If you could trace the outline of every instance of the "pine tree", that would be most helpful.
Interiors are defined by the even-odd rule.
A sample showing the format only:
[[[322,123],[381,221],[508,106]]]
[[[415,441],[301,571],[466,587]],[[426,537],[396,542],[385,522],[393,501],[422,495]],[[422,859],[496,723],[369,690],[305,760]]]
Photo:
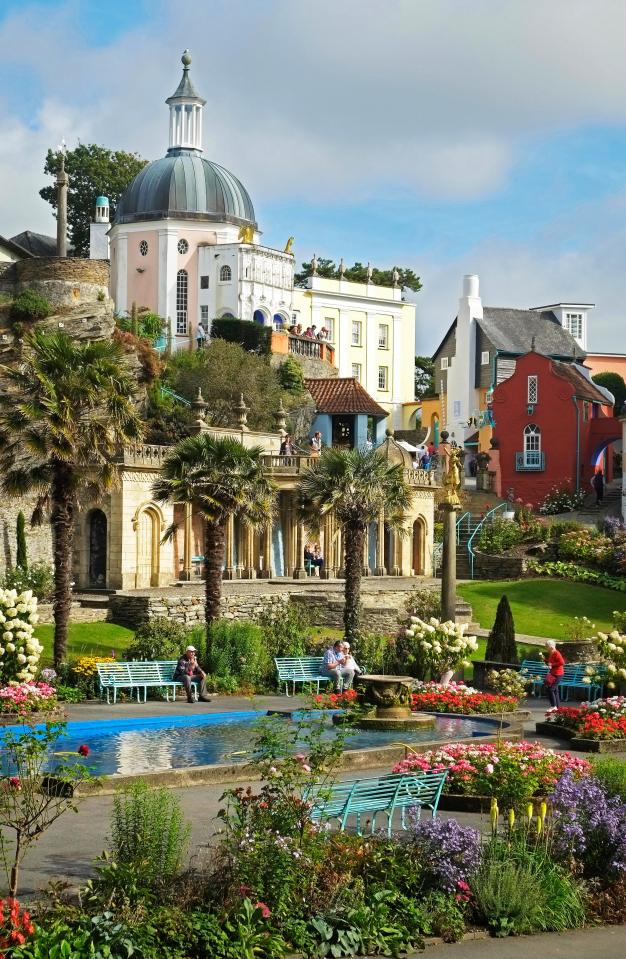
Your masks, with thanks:
[[[27,548],[26,543],[25,520],[24,514],[20,511],[18,514],[16,524],[16,567],[27,570]]]
[[[498,605],[494,624],[488,638],[485,657],[487,661],[517,665],[519,661],[515,639],[515,627],[509,602],[507,597],[503,594]]]

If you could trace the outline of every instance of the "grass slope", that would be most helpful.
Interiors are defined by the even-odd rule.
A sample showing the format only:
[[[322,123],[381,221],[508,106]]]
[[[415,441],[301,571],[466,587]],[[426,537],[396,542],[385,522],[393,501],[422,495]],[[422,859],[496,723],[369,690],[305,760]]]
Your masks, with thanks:
[[[89,655],[110,656],[113,650],[118,654],[128,646],[134,634],[132,630],[112,623],[104,622],[95,622],[91,623],[69,623],[68,658],[74,658],[81,655]],[[37,627],[36,632],[37,637],[44,647],[43,660],[50,663],[52,659],[54,625],[50,624],[42,624]]]
[[[490,629],[495,619],[497,605],[502,595],[506,594],[510,603],[517,633],[560,640],[566,638],[565,625],[575,616],[588,616],[599,630],[611,629],[613,610],[626,610],[626,599],[623,594],[590,584],[574,583],[556,579],[530,579],[513,581],[490,581],[459,585],[457,591],[473,608],[474,619],[484,628]]]

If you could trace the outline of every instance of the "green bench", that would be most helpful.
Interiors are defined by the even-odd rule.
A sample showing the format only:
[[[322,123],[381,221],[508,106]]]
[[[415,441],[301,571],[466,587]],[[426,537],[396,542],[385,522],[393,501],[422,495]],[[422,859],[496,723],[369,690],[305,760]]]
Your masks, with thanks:
[[[564,673],[559,682],[559,689],[563,692],[562,699],[567,700],[570,689],[584,689],[588,692],[587,700],[595,700],[602,694],[602,684],[585,682],[590,678],[586,671],[588,666],[592,666],[600,676],[606,673],[605,664],[593,663],[572,663],[564,665]],[[529,660],[523,660],[520,669],[521,674],[532,679],[532,695],[539,695],[549,668],[544,662]]]
[[[110,694],[113,693],[113,703],[117,702],[117,691],[123,689],[131,689],[131,695],[136,692],[138,702],[141,702],[141,691],[143,688],[143,702],[146,702],[148,688],[163,688],[166,700],[169,701],[169,693],[172,692],[172,701],[175,701],[177,687],[182,687],[182,682],[178,679],[174,679],[174,673],[177,663],[176,659],[171,661],[156,661],[100,662],[96,664],[98,673],[101,697],[106,691],[106,701],[110,703]]]
[[[419,819],[422,808],[430,809],[432,818],[436,816],[438,806],[448,771],[413,774],[393,774],[377,778],[338,782],[327,788],[321,787],[315,792],[315,787],[304,796],[312,802],[311,817],[313,821],[326,822],[337,820],[341,832],[345,830],[351,817],[355,817],[356,833],[362,836],[362,819],[364,815],[368,816],[371,834],[375,831],[377,814],[383,813],[387,815],[387,835],[391,836],[393,816],[398,809],[401,813],[401,828],[406,829],[406,808],[415,808]]]
[[[296,683],[316,686],[316,692],[319,693],[321,683],[332,682],[332,678],[323,672],[323,657],[308,656],[310,657],[279,657],[274,659],[277,671],[279,684],[284,683],[285,687],[285,695],[289,696],[289,683],[292,687],[292,694],[295,695]]]

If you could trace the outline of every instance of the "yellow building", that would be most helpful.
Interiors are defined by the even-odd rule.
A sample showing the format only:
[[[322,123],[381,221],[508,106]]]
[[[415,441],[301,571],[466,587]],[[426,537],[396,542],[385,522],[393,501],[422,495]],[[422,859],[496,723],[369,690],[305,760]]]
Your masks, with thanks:
[[[328,342],[335,348],[334,363],[341,377],[356,377],[367,391],[391,416],[390,425],[399,429],[403,424],[402,404],[414,399],[415,313],[415,304],[403,302],[400,288],[311,276],[307,281],[307,287],[293,289],[292,321],[304,329],[315,326],[318,333],[323,329],[328,330]]]

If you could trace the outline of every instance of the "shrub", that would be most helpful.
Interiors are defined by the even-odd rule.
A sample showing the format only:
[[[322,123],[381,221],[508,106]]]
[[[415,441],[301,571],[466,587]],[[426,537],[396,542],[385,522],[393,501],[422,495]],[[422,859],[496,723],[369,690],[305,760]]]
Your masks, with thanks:
[[[184,823],[178,796],[164,788],[151,790],[145,782],[139,781],[114,796],[111,826],[112,859],[115,863],[136,870],[141,882],[150,887],[169,880],[177,874],[189,837],[190,827]]]
[[[10,317],[12,321],[31,323],[36,321],[45,319],[54,313],[54,306],[44,297],[32,290],[25,290],[16,297],[13,301],[10,308]]]
[[[592,529],[588,528],[584,530],[573,531],[562,534],[558,542],[558,559],[567,561],[571,560],[611,571],[613,566],[614,541]]]
[[[550,538],[558,541],[562,535],[572,532],[577,532],[588,529],[586,525],[574,520],[563,520],[561,521],[553,521],[549,527],[548,526]]]
[[[14,590],[20,593],[30,590],[37,599],[42,602],[50,601],[54,593],[54,574],[51,565],[42,560],[34,562],[27,569],[17,565],[12,569],[7,569],[2,584],[5,589]]]
[[[470,665],[466,658],[478,647],[476,637],[466,635],[467,624],[457,624],[451,621],[442,622],[434,617],[427,622],[412,616],[407,627],[401,631],[395,645],[393,666],[420,679],[439,678],[447,670],[453,670],[462,665]]]
[[[385,671],[387,665],[392,644],[392,637],[370,633],[360,633],[351,651],[361,669],[366,668],[369,673],[380,673]]]
[[[480,833],[472,828],[460,825],[456,820],[431,819],[419,820],[419,813],[412,811],[411,816],[411,824],[408,839],[411,849],[424,872],[424,878],[427,885],[446,892],[457,893],[468,884],[480,865],[481,857]]]
[[[519,662],[515,638],[515,627],[509,602],[507,597],[503,594],[498,605],[494,624],[487,641],[485,660],[490,661],[517,665]]]
[[[140,625],[136,631],[134,639],[124,652],[124,658],[130,660],[168,660],[177,659],[189,643],[187,632],[180,624],[165,617],[158,617]]]
[[[493,837],[486,846],[482,864],[472,883],[476,910],[479,916],[497,936],[517,935],[543,931],[560,931],[581,925],[584,920],[584,910],[579,891],[573,881],[545,854]]]
[[[626,579],[622,576],[613,576],[605,572],[589,569],[578,564],[560,561],[556,562],[537,562],[529,560],[527,564],[527,570],[541,576],[553,576],[577,582],[584,582],[621,592],[626,592]]]
[[[584,504],[584,495],[582,491],[571,491],[571,481],[567,480],[560,485],[554,486],[547,494],[539,508],[539,512],[544,515],[552,515],[581,509]]]
[[[297,657],[306,655],[308,648],[307,635],[306,631],[309,624],[309,618],[305,609],[300,605],[293,604],[288,601],[266,605],[258,616],[257,621],[264,631],[268,651],[272,657],[282,657],[286,656]]]
[[[30,682],[36,674],[39,660],[43,648],[34,635],[34,627],[38,620],[37,607],[37,600],[30,591],[20,592],[10,589],[0,589],[0,612],[2,616],[2,623],[0,635],[0,686],[17,681]]]
[[[497,517],[490,522],[485,523],[481,528],[478,538],[477,546],[478,550],[490,554],[499,554],[522,542],[524,538],[523,531],[516,522]]]
[[[602,786],[607,796],[620,798],[622,802],[626,802],[626,761],[610,757],[602,757],[600,756],[591,758],[592,773]]]
[[[211,625],[211,649],[207,661],[207,671],[215,677],[236,679],[239,685],[250,686],[256,689],[271,687],[275,680],[275,670],[272,658],[266,644],[263,629],[259,626],[251,622],[219,620]]]
[[[286,360],[278,367],[278,375],[281,386],[287,392],[298,395],[304,392],[304,375],[302,365],[292,356],[288,356]]]
[[[492,670],[487,674],[486,683],[489,688],[500,694],[511,697],[519,703],[525,696],[530,682],[529,678],[522,675],[519,671],[511,669],[506,669],[502,670]]]
[[[139,361],[141,371],[138,376],[138,381],[150,385],[162,372],[162,364],[160,358],[149,340],[138,336],[131,332],[127,332],[116,328],[113,333],[113,339],[122,346],[127,353],[134,353]]]
[[[271,351],[271,344],[272,328],[234,318],[216,318],[212,321],[210,334],[211,338],[220,339],[241,345],[247,351],[251,351],[263,355],[269,355]]]
[[[57,704],[57,690],[45,683],[26,682],[8,686],[0,687],[0,714],[12,714],[23,717],[33,712],[43,712],[53,710]]]
[[[410,592],[405,602],[404,607],[408,618],[414,616],[424,620],[428,620],[432,617],[439,618],[441,615],[441,599],[440,590],[436,588],[425,588],[415,587]]]

